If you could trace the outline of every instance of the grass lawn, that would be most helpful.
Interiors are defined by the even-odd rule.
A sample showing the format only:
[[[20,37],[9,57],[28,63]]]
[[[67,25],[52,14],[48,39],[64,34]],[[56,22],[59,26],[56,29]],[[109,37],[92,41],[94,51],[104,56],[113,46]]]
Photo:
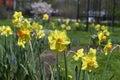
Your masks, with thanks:
[[[97,60],[99,64],[99,67],[94,71],[95,73],[94,72],[95,78],[95,80],[101,80],[101,77],[105,76],[105,80],[120,80],[120,76],[119,78],[120,74],[120,49],[113,51],[112,53],[106,69],[105,73],[103,74],[104,69],[108,56],[105,56],[104,53],[100,52],[97,53]],[[78,46],[82,47],[90,45],[90,38],[92,33],[90,32],[92,31],[84,32],[86,31],[82,31],[70,30],[72,31],[68,31],[68,34],[70,38],[73,42],[72,47],[77,46],[75,47],[80,47]],[[116,27],[115,25],[114,30],[113,32],[111,28],[111,33],[110,31],[111,35],[110,37],[112,40],[114,45],[117,44],[119,44],[120,46],[120,32],[119,34],[120,30],[120,27]],[[0,26],[3,25],[8,25],[13,26],[11,20],[0,20]],[[67,62],[70,64],[69,69],[72,69],[76,66],[72,66],[75,64],[73,63],[71,63]],[[71,57],[66,58],[69,60],[67,61],[71,61]],[[78,43],[77,43],[73,41],[78,41]],[[73,56],[73,54],[69,55],[72,56]],[[0,44],[2,43],[1,41]]]

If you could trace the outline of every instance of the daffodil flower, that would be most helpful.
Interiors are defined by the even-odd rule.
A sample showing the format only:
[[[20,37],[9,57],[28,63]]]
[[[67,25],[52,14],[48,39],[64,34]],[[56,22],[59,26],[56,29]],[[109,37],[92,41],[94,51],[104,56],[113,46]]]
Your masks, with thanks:
[[[57,52],[61,52],[66,50],[67,49],[67,45],[70,44],[70,40],[67,35],[66,32],[67,31],[63,31],[55,30],[56,31],[52,31],[49,35],[48,37],[50,48],[50,49]]]
[[[98,64],[96,60],[96,49],[94,49],[90,48],[89,53],[88,51],[88,55],[87,53],[83,58],[82,56],[82,70],[87,70],[85,71],[91,72],[92,70],[92,68],[97,68],[98,66]]]
[[[95,27],[95,28],[97,31],[100,30],[100,24],[97,24]]]
[[[105,32],[100,31],[99,33],[98,31],[98,41],[99,39],[98,43],[100,46],[101,42],[102,42],[106,40],[107,38],[104,33]]]
[[[80,60],[78,59],[84,56],[83,50],[84,51],[83,47],[81,50],[80,48],[77,52],[76,54],[75,52],[75,55],[73,57],[74,60],[76,61]]]
[[[21,30],[18,30],[17,34],[18,32],[18,46],[23,46],[21,47],[25,48],[25,44],[29,42],[30,40],[30,34],[29,30],[25,30],[19,29]]]
[[[79,23],[77,22],[74,23],[75,27],[79,27]]]
[[[108,53],[108,51],[112,49],[112,44],[110,39],[109,39],[106,45],[105,45],[103,50],[104,50],[106,56]]]
[[[49,19],[49,15],[48,14],[44,14],[43,16],[43,20],[47,21]]]
[[[0,29],[0,35],[3,35],[7,37],[8,36],[13,34],[13,32],[11,28],[9,27],[11,26],[1,26]]]

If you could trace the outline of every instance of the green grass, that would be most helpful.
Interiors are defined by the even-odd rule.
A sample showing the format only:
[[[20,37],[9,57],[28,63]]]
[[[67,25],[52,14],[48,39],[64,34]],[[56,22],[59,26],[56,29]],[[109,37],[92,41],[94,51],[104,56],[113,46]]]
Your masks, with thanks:
[[[5,25],[13,26],[12,21],[13,20],[0,20],[0,26],[4,25],[7,26]]]
[[[113,51],[111,55],[110,59],[108,63],[107,69],[105,69],[105,73],[103,74],[103,72],[105,66],[108,56],[105,56],[104,53],[98,53],[97,57],[98,59],[97,60],[99,64],[98,70],[97,68],[96,70],[96,74],[97,78],[99,78],[103,77],[104,74],[105,77],[107,78],[104,80],[109,80],[112,75],[113,77],[113,79],[111,80],[119,80],[120,73],[119,75],[120,71],[118,70],[120,67],[119,63],[120,65],[120,58],[119,60],[120,55],[120,51]]]

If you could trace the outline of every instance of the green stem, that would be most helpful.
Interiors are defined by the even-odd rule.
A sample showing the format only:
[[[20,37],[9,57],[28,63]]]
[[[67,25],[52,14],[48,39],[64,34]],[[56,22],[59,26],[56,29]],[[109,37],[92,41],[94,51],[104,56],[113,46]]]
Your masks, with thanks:
[[[75,70],[75,74],[76,80],[78,80],[78,67],[76,65]]]
[[[87,71],[87,75],[88,79],[86,80],[90,80],[90,75]]]
[[[87,80],[85,78],[86,76],[84,75],[86,75],[84,70],[83,73],[83,80]]]
[[[34,61],[34,57],[33,48],[31,42],[32,41],[29,41],[30,51],[31,49],[31,54],[29,54],[27,59],[25,63],[26,65],[28,61],[29,62],[31,63],[31,61],[33,65]],[[29,58],[30,60],[28,60]],[[32,59],[30,59],[30,58],[31,58]]]
[[[43,74],[42,67],[43,69],[42,65],[40,53],[38,53],[39,59],[39,65],[40,77],[41,80],[43,79]]]
[[[78,75],[78,80],[80,80],[81,71],[82,61],[80,64],[80,67]]]
[[[32,56],[35,56],[33,54],[33,50],[31,40],[29,43]]]
[[[58,60],[58,53],[56,56],[56,61],[57,73],[57,80],[60,80],[60,73],[58,63],[59,65]]]
[[[67,64],[66,55],[64,52],[64,57],[65,69],[65,80],[69,80],[67,78],[68,75],[67,70],[68,72],[67,68]]]
[[[104,76],[105,72],[106,68],[107,70],[108,63],[109,63],[112,52],[110,52],[110,54],[108,56],[105,66],[103,70],[102,79],[103,80],[106,78]]]

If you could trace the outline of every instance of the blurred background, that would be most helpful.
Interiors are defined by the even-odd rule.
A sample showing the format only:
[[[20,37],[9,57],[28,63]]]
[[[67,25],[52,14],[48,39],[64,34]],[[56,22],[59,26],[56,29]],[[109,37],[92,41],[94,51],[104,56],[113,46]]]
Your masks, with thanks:
[[[44,2],[45,2],[50,5],[51,10],[50,14],[53,16],[58,16],[64,18],[69,18],[85,20],[87,15],[88,19],[89,19],[97,21],[102,20],[110,20],[114,19],[116,20],[120,20],[120,0],[0,0],[0,19],[8,19],[12,18],[12,15],[14,11],[22,11],[24,15],[25,16],[30,17],[34,17],[32,16],[36,13],[31,11],[34,9],[33,7],[31,6],[35,4],[33,3],[37,3],[41,1]]]

